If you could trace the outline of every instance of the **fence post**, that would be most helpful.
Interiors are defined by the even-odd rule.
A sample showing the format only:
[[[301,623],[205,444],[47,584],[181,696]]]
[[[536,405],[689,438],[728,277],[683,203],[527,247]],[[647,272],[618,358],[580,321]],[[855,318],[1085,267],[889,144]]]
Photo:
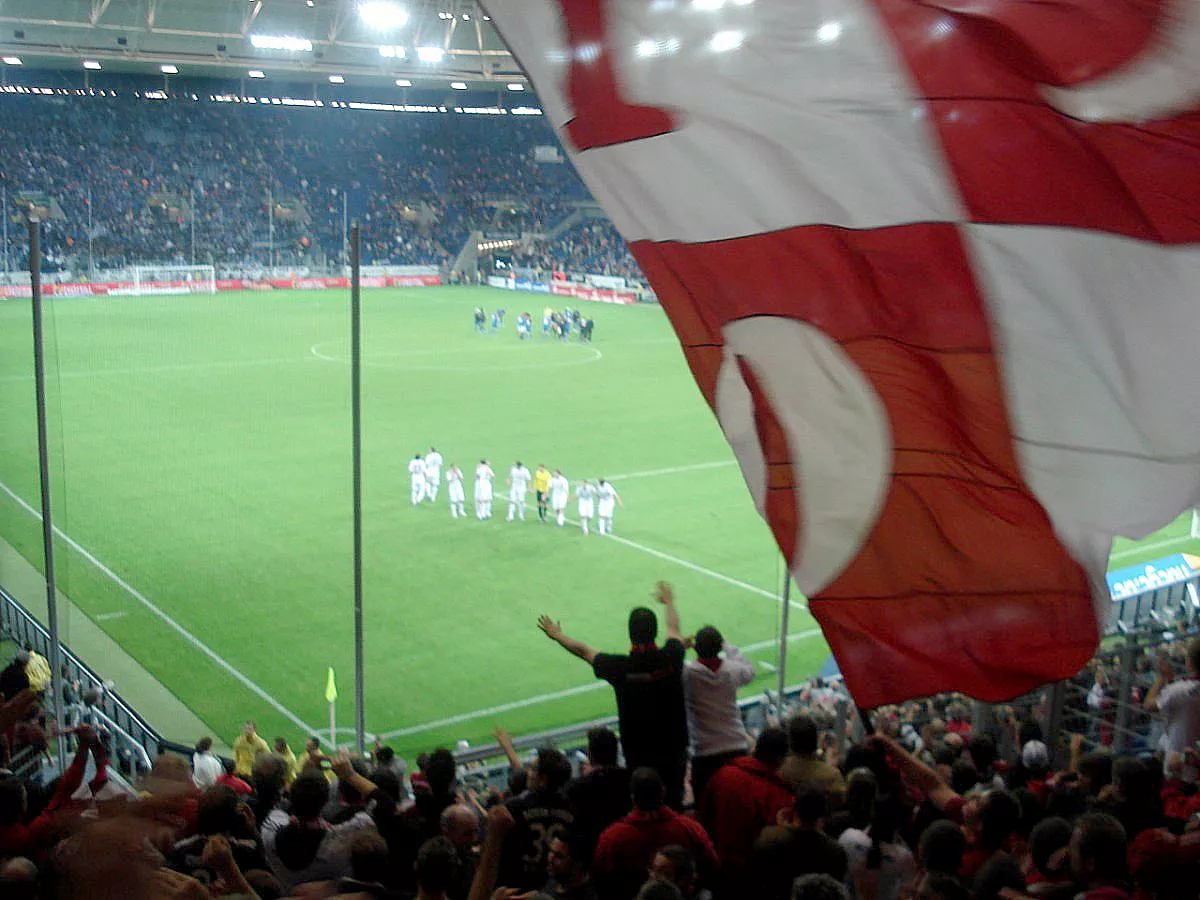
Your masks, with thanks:
[[[1138,648],[1138,637],[1136,633],[1132,633],[1127,636],[1120,653],[1120,677],[1117,695],[1117,706],[1114,728],[1113,751],[1118,754],[1123,753],[1127,745],[1127,732],[1129,727],[1132,697],[1133,669],[1136,661]]]
[[[1044,729],[1052,756],[1052,764],[1055,769],[1064,768],[1063,716],[1066,694],[1066,681],[1058,681],[1053,684]]]

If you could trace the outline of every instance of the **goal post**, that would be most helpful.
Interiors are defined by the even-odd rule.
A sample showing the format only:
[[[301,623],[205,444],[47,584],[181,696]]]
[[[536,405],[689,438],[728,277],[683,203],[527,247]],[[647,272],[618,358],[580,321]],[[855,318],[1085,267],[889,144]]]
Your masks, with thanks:
[[[170,264],[168,265],[137,265],[132,267],[132,286],[126,293],[134,295],[196,294],[216,294],[215,266],[211,265],[188,265]]]

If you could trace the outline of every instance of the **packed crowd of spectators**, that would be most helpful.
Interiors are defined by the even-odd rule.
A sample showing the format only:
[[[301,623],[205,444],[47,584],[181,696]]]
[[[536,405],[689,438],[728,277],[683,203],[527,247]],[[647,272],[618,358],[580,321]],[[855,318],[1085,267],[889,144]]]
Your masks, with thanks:
[[[1001,706],[994,728],[975,720],[963,697],[947,697],[874,711],[873,733],[850,741],[844,692],[836,683],[814,680],[782,718],[748,732],[735,699],[754,676],[753,664],[712,625],[685,636],[672,588],[658,585],[665,629],[654,611],[640,606],[629,613],[629,652],[602,653],[543,615],[539,629],[613,687],[620,731],[592,729],[581,764],[550,745],[523,761],[502,728],[496,736],[510,763],[507,791],[474,789],[452,753],[441,747],[408,765],[378,743],[367,757],[325,753],[315,737],[296,754],[282,737],[268,743],[248,721],[225,761],[212,753],[212,738],[200,739],[190,760],[168,752],[159,758],[135,797],[110,790],[107,743],[86,723],[73,729],[74,755],[59,780],[45,787],[8,775],[0,778],[0,894],[6,898],[113,897],[414,897],[427,900],[760,898],[764,900],[981,900],[1039,898],[1194,900],[1200,893],[1200,795],[1196,792],[1200,729],[1200,637],[1157,654],[1138,701],[1151,728],[1137,752],[1113,753],[1109,736],[1072,735],[1062,767],[1033,715]],[[42,697],[50,667],[28,648],[0,673],[0,726],[8,753],[47,738]]]
[[[27,241],[17,202],[36,195],[53,203],[43,235],[48,270],[85,272],[142,263],[211,263],[219,266],[340,264],[343,260],[345,222],[358,221],[362,227],[364,263],[450,266],[471,232],[524,234],[546,232],[591,198],[570,165],[534,162],[534,147],[557,142],[551,128],[539,117],[498,117],[449,114],[394,114],[336,108],[300,109],[190,99],[140,100],[130,97],[51,97],[0,94],[0,184],[9,205],[7,261],[12,270],[27,266]],[[542,248],[549,269],[580,265],[600,274],[626,274],[636,268],[612,226],[588,225]]]
[[[537,244],[529,253],[521,255],[516,261],[518,265],[546,270],[561,269],[572,272],[595,273],[625,278],[629,282],[643,282],[644,278],[625,241],[607,219],[588,219],[562,232],[552,240]]]

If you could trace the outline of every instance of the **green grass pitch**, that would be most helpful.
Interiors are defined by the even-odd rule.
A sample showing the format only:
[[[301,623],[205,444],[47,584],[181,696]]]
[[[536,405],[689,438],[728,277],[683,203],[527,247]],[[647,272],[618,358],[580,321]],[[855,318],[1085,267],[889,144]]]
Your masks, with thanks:
[[[659,308],[588,306],[597,323],[593,346],[543,340],[537,327],[546,297],[479,288],[368,290],[363,296],[364,552],[367,729],[408,753],[461,739],[483,741],[497,724],[519,734],[612,713],[612,697],[581,663],[541,636],[534,623],[542,611],[561,618],[568,632],[601,648],[623,648],[625,615],[661,577],[675,582],[686,631],[713,622],[764,664],[754,692],[774,682],[781,561]],[[339,726],[353,725],[348,296],[329,291],[53,301],[47,307],[49,410],[57,526],[73,541],[58,543],[59,585],[67,595],[220,735],[230,741],[246,716],[258,719],[261,733],[300,740],[308,728],[326,733],[325,667],[339,673]],[[513,460],[562,468],[569,478],[609,476],[622,495],[614,541],[541,524],[530,510],[524,523],[507,524],[499,491],[492,521],[452,521],[443,491],[436,506],[410,507],[405,464],[432,443],[467,473],[486,455],[502,480]],[[0,403],[6,411],[0,447],[0,537],[40,566],[40,525],[17,498],[37,507],[36,451],[28,301],[0,301]],[[806,610],[792,615],[789,670],[796,677],[815,671],[829,653]],[[205,655],[83,555],[82,547],[245,678],[239,679]],[[1189,518],[1164,537],[1180,546],[1118,549],[1120,566],[1192,547]],[[499,335],[474,333],[470,313],[476,304],[509,312]],[[523,344],[515,336],[515,316],[523,308],[535,314],[535,336]],[[253,692],[247,681],[268,694],[285,713]]]

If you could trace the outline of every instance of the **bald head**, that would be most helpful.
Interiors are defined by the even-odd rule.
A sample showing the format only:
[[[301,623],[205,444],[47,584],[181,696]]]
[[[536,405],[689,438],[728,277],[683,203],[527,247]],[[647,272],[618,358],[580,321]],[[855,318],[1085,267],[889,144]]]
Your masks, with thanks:
[[[479,819],[475,810],[471,807],[464,804],[455,804],[448,807],[443,811],[440,822],[442,835],[448,838],[457,848],[470,847],[478,841],[479,825]]]

